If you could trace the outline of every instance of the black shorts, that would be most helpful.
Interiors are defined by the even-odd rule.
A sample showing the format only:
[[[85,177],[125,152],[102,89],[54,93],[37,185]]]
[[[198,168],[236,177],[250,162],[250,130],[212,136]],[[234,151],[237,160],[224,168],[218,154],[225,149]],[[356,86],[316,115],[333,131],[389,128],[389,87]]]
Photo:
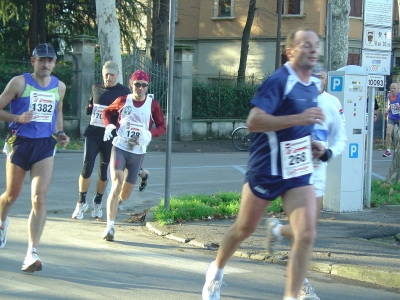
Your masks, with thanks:
[[[17,135],[13,134],[8,136],[5,143],[3,151],[7,156],[10,162],[22,168],[27,171],[29,171],[32,165],[40,161],[49,157],[53,157],[56,152],[56,147],[57,141],[55,137],[51,136],[47,138],[38,138],[34,139],[30,138],[15,136]]]

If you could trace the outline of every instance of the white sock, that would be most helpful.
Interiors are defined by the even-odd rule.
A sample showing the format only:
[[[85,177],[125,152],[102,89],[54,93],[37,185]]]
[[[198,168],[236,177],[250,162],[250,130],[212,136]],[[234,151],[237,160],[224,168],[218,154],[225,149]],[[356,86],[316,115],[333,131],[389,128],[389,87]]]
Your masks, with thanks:
[[[282,224],[278,224],[272,228],[272,234],[276,236],[281,236],[281,227],[283,226]]]
[[[215,266],[215,261],[214,261],[210,264],[208,272],[211,276],[214,275],[213,279],[214,278],[220,280],[223,278],[224,274],[224,268],[217,268],[216,264]]]
[[[390,152],[392,151],[388,148],[387,151]]]
[[[297,300],[298,298],[287,297],[283,297],[283,300]]]
[[[115,221],[107,221],[107,227],[114,228],[114,225]]]
[[[32,254],[34,251],[36,253],[37,252],[36,248],[30,247],[28,247],[27,254],[28,255]]]
[[[309,282],[307,278],[304,278],[303,284],[308,284]]]

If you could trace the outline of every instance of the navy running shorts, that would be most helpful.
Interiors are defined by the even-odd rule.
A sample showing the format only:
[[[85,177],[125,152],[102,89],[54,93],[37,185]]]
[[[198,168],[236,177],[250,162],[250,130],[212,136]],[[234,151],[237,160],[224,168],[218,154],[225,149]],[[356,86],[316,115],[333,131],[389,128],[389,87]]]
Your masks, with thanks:
[[[283,194],[288,190],[299,187],[304,186],[311,185],[312,183],[311,173],[298,177],[288,179],[284,179],[280,176],[268,175],[262,174],[261,176],[254,171],[250,170],[245,173],[246,175],[245,182],[248,182],[251,190],[253,194],[260,198],[271,201]]]
[[[22,168],[28,172],[32,166],[32,165],[40,161],[49,157],[53,157],[56,152],[56,147],[57,141],[55,137],[51,136],[47,138],[29,138],[17,136],[13,134],[6,138],[6,140],[3,151],[7,156],[10,162]]]

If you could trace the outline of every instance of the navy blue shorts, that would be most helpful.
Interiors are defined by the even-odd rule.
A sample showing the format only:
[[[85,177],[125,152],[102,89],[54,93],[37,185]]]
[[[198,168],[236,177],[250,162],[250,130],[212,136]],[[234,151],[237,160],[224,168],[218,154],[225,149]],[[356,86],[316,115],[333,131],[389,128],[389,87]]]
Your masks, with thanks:
[[[265,175],[264,174],[260,175],[254,171],[250,170],[246,172],[245,182],[249,182],[249,186],[254,195],[260,198],[271,201],[275,199],[283,194],[288,190],[299,187],[304,186],[311,185],[312,183],[311,173],[306,175],[301,176],[288,179],[283,179],[281,176]]]
[[[20,137],[14,134],[9,136],[6,140],[3,151],[7,156],[10,162],[22,168],[28,172],[32,166],[32,165],[40,161],[49,157],[53,157],[56,152],[56,147],[57,141],[55,137],[51,136],[47,138],[38,138],[34,139],[30,138]]]

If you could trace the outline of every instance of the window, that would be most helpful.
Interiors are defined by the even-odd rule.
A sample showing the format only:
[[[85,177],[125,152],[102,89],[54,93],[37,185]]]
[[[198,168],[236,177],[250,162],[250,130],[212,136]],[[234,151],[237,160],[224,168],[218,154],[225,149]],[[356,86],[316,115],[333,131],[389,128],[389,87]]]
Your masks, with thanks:
[[[282,14],[285,15],[301,15],[302,13],[303,4],[303,0],[283,0],[282,7]],[[277,2],[277,14],[278,12],[278,0]]]
[[[361,18],[362,16],[363,1],[357,0],[350,0],[350,6],[351,8],[350,13],[350,17],[357,17]]]
[[[355,65],[360,66],[360,54],[358,53],[348,53],[348,56],[347,65]]]
[[[395,57],[395,66],[400,67],[400,57]]]
[[[234,0],[214,0],[214,17],[219,18],[233,18],[234,16]]]

